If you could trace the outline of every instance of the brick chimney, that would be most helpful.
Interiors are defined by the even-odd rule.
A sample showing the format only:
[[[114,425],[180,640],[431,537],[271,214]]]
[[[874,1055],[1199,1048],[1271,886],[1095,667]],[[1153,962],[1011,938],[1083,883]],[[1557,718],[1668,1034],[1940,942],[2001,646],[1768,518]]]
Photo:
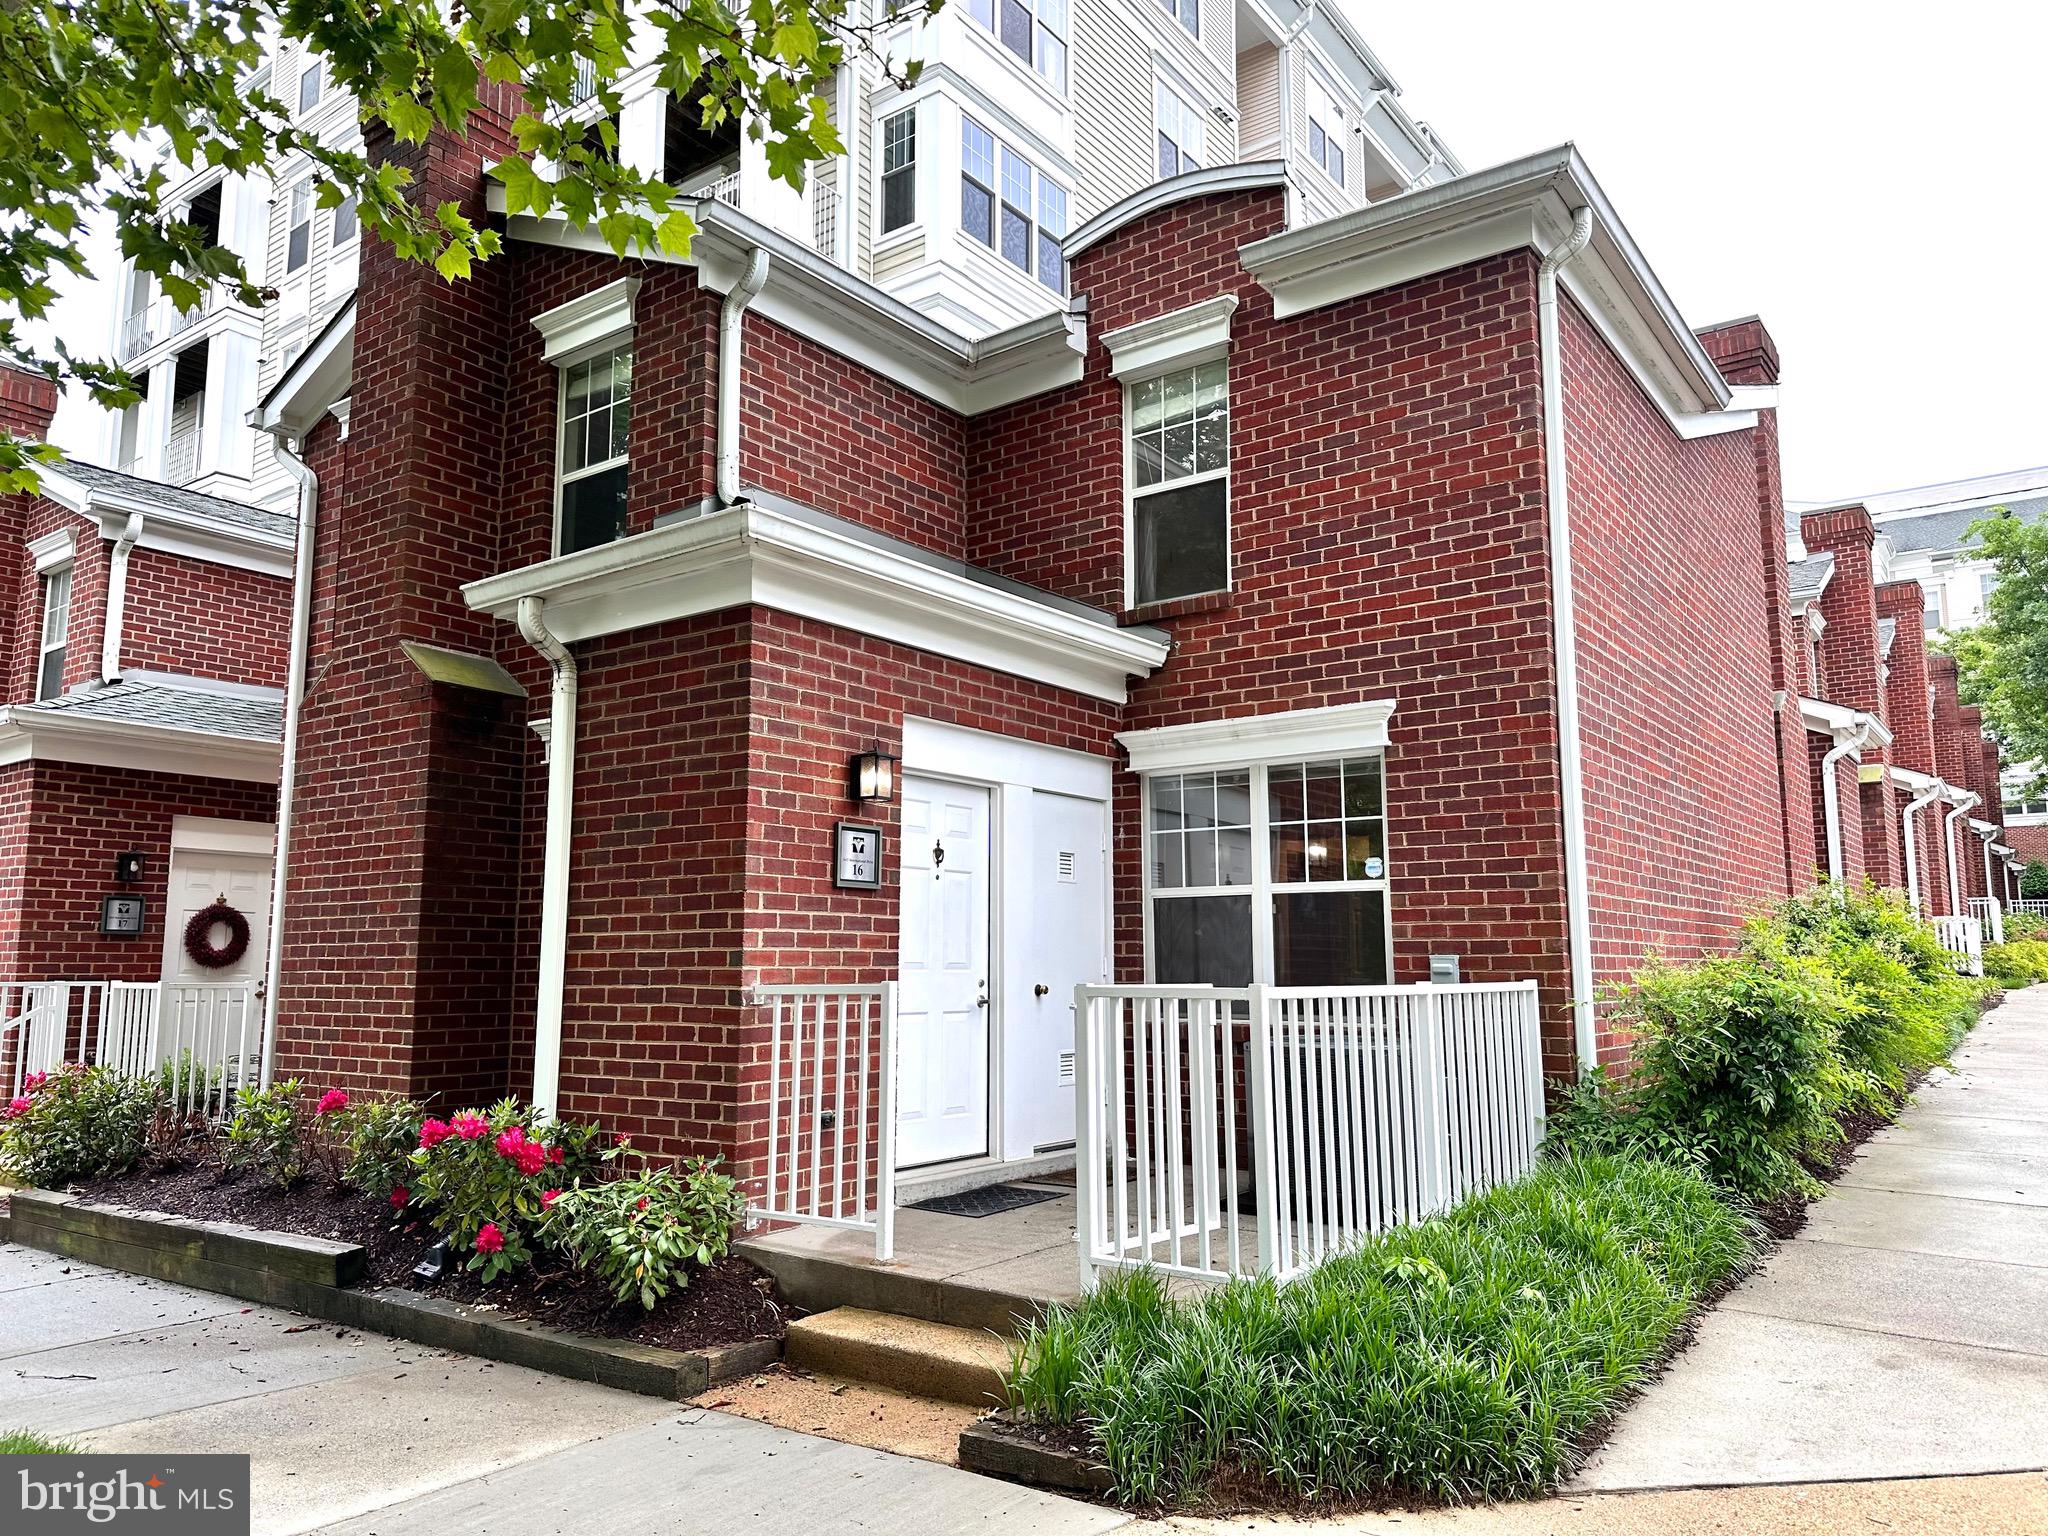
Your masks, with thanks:
[[[40,442],[46,439],[59,402],[59,392],[56,384],[46,376],[10,365],[0,363],[0,428],[15,437]]]

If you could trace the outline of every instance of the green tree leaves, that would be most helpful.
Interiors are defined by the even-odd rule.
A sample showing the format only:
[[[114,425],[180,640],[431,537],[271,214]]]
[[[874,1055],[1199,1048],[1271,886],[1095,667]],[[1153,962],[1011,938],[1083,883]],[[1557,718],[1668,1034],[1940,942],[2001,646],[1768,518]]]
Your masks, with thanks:
[[[1994,508],[1991,514],[1972,525],[1969,535],[1997,568],[1997,582],[1986,603],[1985,623],[1947,636],[1945,644],[1958,662],[1961,698],[1983,709],[1987,725],[1998,739],[2008,761],[2048,764],[2048,521],[2024,521],[2002,508]]]

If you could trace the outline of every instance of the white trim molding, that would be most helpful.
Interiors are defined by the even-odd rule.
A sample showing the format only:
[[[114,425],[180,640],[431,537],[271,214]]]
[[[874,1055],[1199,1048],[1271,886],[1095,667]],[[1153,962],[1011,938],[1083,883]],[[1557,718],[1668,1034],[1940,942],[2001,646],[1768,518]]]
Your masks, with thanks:
[[[1860,745],[1851,755],[1860,761],[1860,747],[1889,747],[1894,734],[1871,714],[1803,696],[1798,700],[1802,721],[1809,732],[1830,737],[1838,743],[1854,740]],[[1904,770],[1893,769],[1895,776]]]
[[[102,540],[120,543],[133,515],[141,514],[144,520],[136,547],[275,576],[292,575],[296,542],[293,533],[256,528],[151,498],[147,495],[88,485],[66,474],[62,465],[41,467],[42,495],[95,524]]]
[[[67,763],[123,769],[137,774],[170,773],[257,783],[277,783],[283,747],[278,741],[91,717],[69,710],[47,710],[24,704],[0,709],[0,767],[26,761]]]
[[[470,608],[513,622],[523,597],[543,598],[550,631],[567,644],[740,605],[757,604],[1116,703],[1127,699],[1126,678],[1151,674],[1167,659],[1169,640],[1154,630],[1127,628],[862,538],[855,529],[805,519],[755,503],[742,504],[468,584],[461,590]]]
[[[171,847],[174,852],[184,851],[269,857],[274,851],[275,825],[269,822],[257,822],[208,817],[180,815],[172,819]]]
[[[1157,181],[1109,206],[1065,237],[1061,251],[1068,263],[1123,228],[1159,210],[1179,202],[1236,191],[1288,187],[1291,179],[1285,160],[1264,160],[1205,168]]]
[[[543,361],[562,366],[608,347],[631,335],[635,326],[635,303],[642,279],[624,276],[534,317],[531,323],[544,339]]]
[[[904,773],[920,773],[984,783],[1015,784],[1082,799],[1106,802],[1111,798],[1114,765],[1109,759],[1022,738],[906,715],[902,723],[901,767]]]
[[[1131,772],[1144,773],[1234,768],[1267,762],[1339,756],[1386,749],[1389,722],[1398,701],[1386,699],[1122,732],[1116,738],[1128,754]]]
[[[1189,306],[1107,332],[1100,339],[1111,356],[1110,376],[1124,378],[1209,361],[1228,350],[1232,317],[1240,302],[1237,294],[1227,292]]]
[[[36,575],[44,575],[74,560],[76,551],[76,537],[73,529],[66,527],[54,530],[27,542],[25,546],[32,560]]]

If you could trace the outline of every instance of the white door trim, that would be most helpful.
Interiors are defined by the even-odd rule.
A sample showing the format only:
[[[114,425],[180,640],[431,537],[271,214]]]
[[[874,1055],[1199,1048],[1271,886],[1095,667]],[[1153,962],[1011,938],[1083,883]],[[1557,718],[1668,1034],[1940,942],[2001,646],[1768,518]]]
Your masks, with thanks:
[[[991,787],[1014,784],[1107,803],[1111,797],[1113,764],[1110,759],[1028,740],[906,715],[903,724],[902,771]]]
[[[274,853],[275,829],[272,823],[192,816],[174,816],[172,824],[171,851],[268,856]]]

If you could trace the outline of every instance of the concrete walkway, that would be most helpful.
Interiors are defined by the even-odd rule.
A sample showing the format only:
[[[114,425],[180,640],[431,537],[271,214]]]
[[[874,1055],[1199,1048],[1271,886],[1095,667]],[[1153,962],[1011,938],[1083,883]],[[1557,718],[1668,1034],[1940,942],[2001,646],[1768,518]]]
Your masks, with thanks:
[[[1124,1515],[939,1466],[710,1412],[418,1347],[10,1245],[0,1247],[0,1428],[32,1427],[103,1451],[249,1452],[256,1532],[519,1532],[789,1533],[1012,1530],[1078,1536],[1129,1524]]]
[[[2022,991],[1985,1017],[1947,1070],[1931,1075],[1896,1124],[1877,1134],[1812,1214],[1804,1230],[1706,1318],[1693,1345],[1625,1416],[1616,1435],[1583,1471],[1578,1488],[1606,1490],[1940,1476],[2039,1469],[2048,1464],[2048,986]]]

